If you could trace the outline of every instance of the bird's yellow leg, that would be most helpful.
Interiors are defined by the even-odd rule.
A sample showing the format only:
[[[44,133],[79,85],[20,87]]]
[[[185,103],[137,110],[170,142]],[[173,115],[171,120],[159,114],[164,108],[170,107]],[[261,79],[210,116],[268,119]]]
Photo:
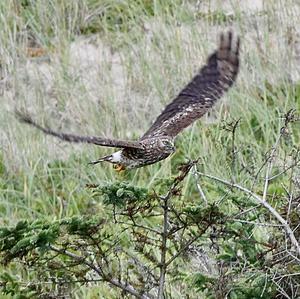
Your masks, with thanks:
[[[126,169],[124,165],[120,164],[115,164],[114,163],[113,168],[119,173],[125,170]]]

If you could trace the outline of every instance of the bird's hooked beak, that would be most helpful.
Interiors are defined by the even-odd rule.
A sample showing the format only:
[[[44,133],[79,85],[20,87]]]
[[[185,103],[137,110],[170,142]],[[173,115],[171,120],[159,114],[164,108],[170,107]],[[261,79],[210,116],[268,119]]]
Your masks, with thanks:
[[[172,151],[172,153],[176,151],[175,144],[174,146],[173,142],[169,142],[168,145],[169,146],[167,146],[170,151],[171,153]]]
[[[174,144],[172,144],[171,148],[173,153],[176,151],[176,148]]]

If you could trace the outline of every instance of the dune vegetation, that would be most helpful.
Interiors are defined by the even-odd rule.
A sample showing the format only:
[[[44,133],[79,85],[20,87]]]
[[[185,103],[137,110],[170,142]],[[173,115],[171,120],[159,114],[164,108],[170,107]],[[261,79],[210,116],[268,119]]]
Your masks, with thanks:
[[[235,299],[266,298],[300,298],[300,115],[300,33],[299,29],[300,5],[295,1],[266,1],[127,0],[1,0],[0,5],[0,227],[0,298],[226,298]],[[14,109],[26,110],[40,123],[61,131],[131,140],[137,140],[147,129],[166,104],[170,102],[205,62],[208,55],[215,50],[220,32],[230,29],[241,37],[241,66],[236,84],[207,115],[180,134],[176,140],[176,153],[166,160],[140,169],[117,173],[109,163],[92,166],[87,163],[109,153],[114,149],[82,144],[71,144],[57,140],[17,121]]]

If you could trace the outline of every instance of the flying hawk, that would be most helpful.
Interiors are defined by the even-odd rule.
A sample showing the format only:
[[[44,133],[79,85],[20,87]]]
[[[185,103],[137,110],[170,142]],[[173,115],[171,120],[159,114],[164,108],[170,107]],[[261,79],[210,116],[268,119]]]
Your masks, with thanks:
[[[240,42],[239,37],[233,38],[233,32],[221,33],[218,49],[210,55],[205,65],[170,104],[168,104],[145,134],[138,141],[129,141],[110,139],[100,137],[88,136],[81,136],[58,132],[51,129],[43,127],[34,121],[28,114],[18,111],[16,112],[19,119],[23,122],[31,125],[42,131],[46,134],[54,136],[68,142],[72,142],[89,143],[102,146],[120,148],[121,150],[90,163],[95,164],[105,161],[115,164],[117,170],[129,169],[141,167],[155,163],[166,158],[175,151],[174,140],[177,134],[190,125],[206,113],[213,105],[233,84],[237,76],[239,68],[239,48]]]

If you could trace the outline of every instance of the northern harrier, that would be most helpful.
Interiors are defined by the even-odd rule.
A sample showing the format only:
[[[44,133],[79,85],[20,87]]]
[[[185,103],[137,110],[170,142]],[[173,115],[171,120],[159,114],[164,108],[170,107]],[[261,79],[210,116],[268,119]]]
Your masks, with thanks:
[[[239,68],[239,37],[234,38],[231,31],[220,35],[220,40],[218,49],[210,55],[205,66],[204,65],[196,75],[170,104],[168,104],[149,129],[138,141],[127,141],[88,136],[81,136],[57,132],[49,128],[43,127],[37,123],[29,116],[19,111],[17,115],[21,121],[31,125],[37,128],[45,133],[56,137],[68,142],[75,142],[88,143],[110,147],[120,148],[121,150],[90,163],[95,164],[105,161],[115,164],[117,170],[137,168],[155,163],[166,158],[175,151],[174,142],[176,135],[206,113],[213,105],[232,85],[236,79]]]

